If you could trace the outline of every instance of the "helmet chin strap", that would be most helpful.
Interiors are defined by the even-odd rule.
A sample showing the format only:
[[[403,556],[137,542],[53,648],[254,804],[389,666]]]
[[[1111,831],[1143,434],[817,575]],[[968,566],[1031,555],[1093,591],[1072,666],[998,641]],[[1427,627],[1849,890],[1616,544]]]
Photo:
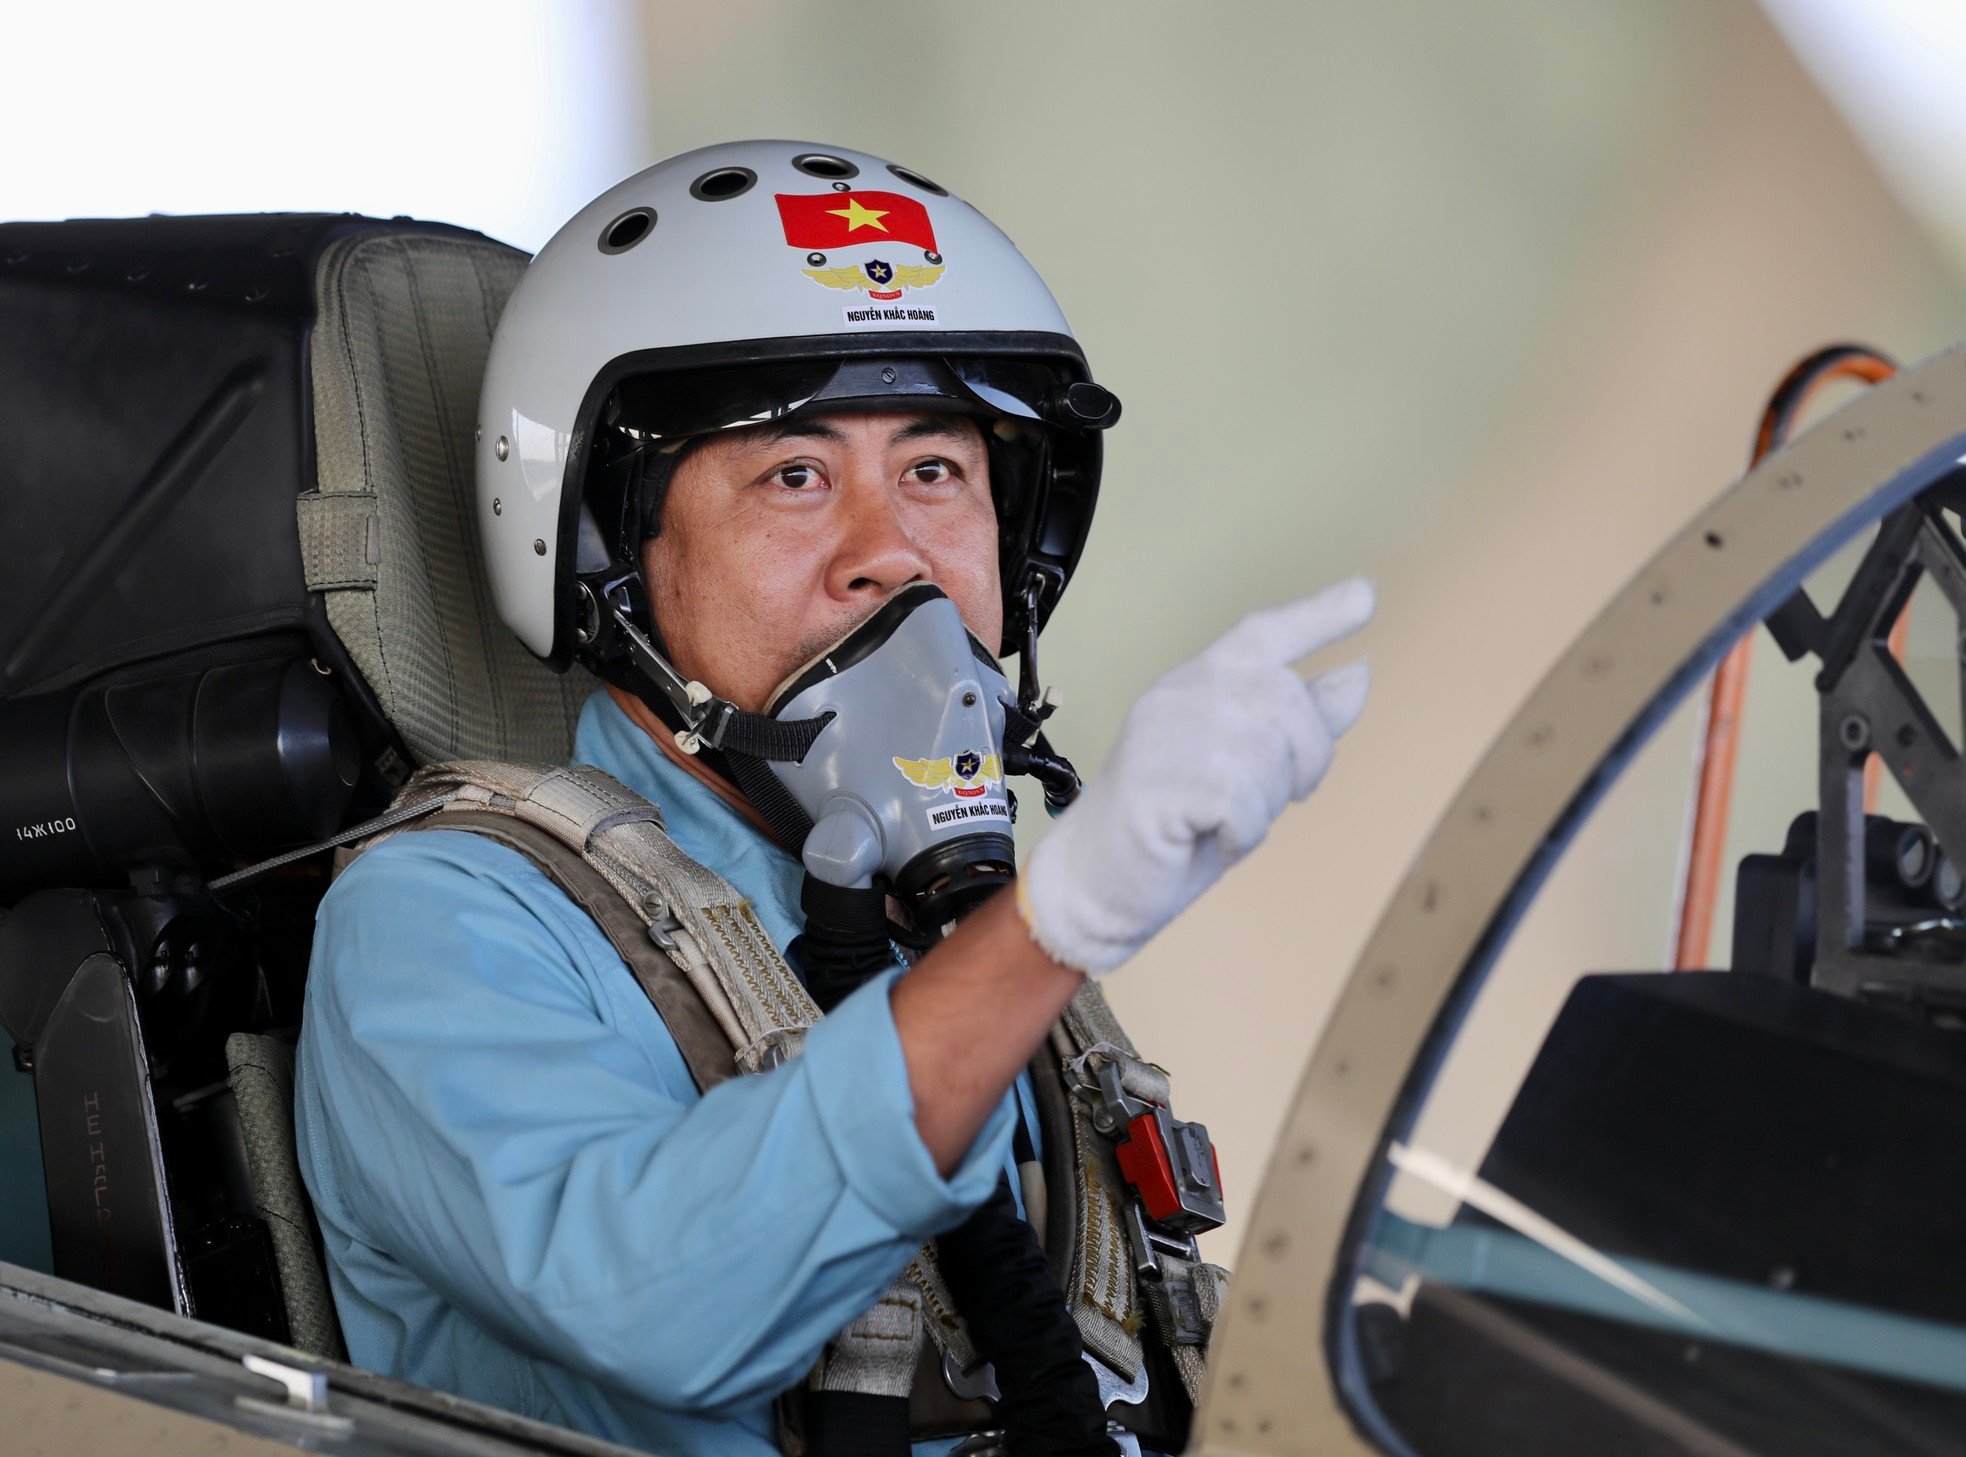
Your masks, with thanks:
[[[685,754],[695,755],[708,748],[722,759],[721,767],[785,848],[800,854],[813,822],[768,767],[771,762],[800,762],[834,715],[827,713],[804,719],[782,720],[746,710],[716,695],[702,682],[684,678],[635,622],[628,608],[608,594],[605,618],[610,635],[625,650],[626,666],[642,687],[633,689],[646,699],[650,688],[668,704],[678,726],[672,730],[674,742]]]
[[[832,717],[830,713],[807,719],[781,720],[743,709],[715,695],[700,681],[684,679],[618,604],[608,604],[614,630],[625,645],[632,664],[668,701],[684,726],[676,732],[675,742],[686,753],[695,754],[705,747],[768,762],[799,762]]]

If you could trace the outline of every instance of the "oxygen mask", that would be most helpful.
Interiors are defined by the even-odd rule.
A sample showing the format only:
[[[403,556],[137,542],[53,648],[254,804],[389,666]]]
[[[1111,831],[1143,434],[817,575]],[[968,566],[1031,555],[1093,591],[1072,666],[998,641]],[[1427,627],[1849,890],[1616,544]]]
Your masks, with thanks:
[[[947,925],[1014,876],[1011,799],[1005,784],[1004,731],[1009,684],[990,653],[967,631],[954,603],[933,585],[917,584],[898,592],[879,611],[789,677],[773,694],[763,711],[778,721],[826,721],[800,760],[772,764],[774,775],[813,823],[801,853],[808,875],[833,887],[865,890],[880,880],[921,929]]]

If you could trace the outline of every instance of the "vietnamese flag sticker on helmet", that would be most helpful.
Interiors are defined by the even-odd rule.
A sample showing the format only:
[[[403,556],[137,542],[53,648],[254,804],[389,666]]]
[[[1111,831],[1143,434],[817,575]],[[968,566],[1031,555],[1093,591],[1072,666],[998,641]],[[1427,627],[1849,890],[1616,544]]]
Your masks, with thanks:
[[[929,214],[919,201],[891,192],[867,191],[809,195],[775,194],[787,244],[820,252],[868,243],[899,242],[935,252],[935,241]]]

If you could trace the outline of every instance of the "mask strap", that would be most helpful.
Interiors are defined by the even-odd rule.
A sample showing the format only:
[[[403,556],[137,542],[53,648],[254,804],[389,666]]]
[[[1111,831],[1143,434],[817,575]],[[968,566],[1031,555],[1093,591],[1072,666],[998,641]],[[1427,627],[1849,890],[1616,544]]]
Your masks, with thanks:
[[[762,758],[726,748],[725,759],[740,790],[770,828],[775,838],[794,855],[800,854],[813,827],[812,820]]]
[[[696,732],[702,744],[732,755],[773,762],[801,762],[821,731],[837,716],[830,711],[813,718],[785,721],[738,708],[723,700],[713,700],[711,709]]]
[[[611,601],[607,610],[635,668],[664,696],[682,722],[675,741],[687,754],[707,747],[738,757],[775,762],[800,762],[834,715],[829,713],[810,719],[780,720],[746,710],[713,695],[703,683],[684,679],[635,624],[621,606]]]

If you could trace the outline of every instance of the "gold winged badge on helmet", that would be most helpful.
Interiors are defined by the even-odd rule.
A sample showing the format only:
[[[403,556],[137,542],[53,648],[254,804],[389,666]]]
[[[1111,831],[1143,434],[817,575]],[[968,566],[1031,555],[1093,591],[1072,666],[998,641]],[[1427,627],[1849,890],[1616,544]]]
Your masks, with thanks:
[[[808,268],[800,270],[822,286],[838,289],[871,291],[876,287],[861,267]],[[938,281],[947,265],[894,265],[892,282],[881,286],[885,288],[926,288]]]

